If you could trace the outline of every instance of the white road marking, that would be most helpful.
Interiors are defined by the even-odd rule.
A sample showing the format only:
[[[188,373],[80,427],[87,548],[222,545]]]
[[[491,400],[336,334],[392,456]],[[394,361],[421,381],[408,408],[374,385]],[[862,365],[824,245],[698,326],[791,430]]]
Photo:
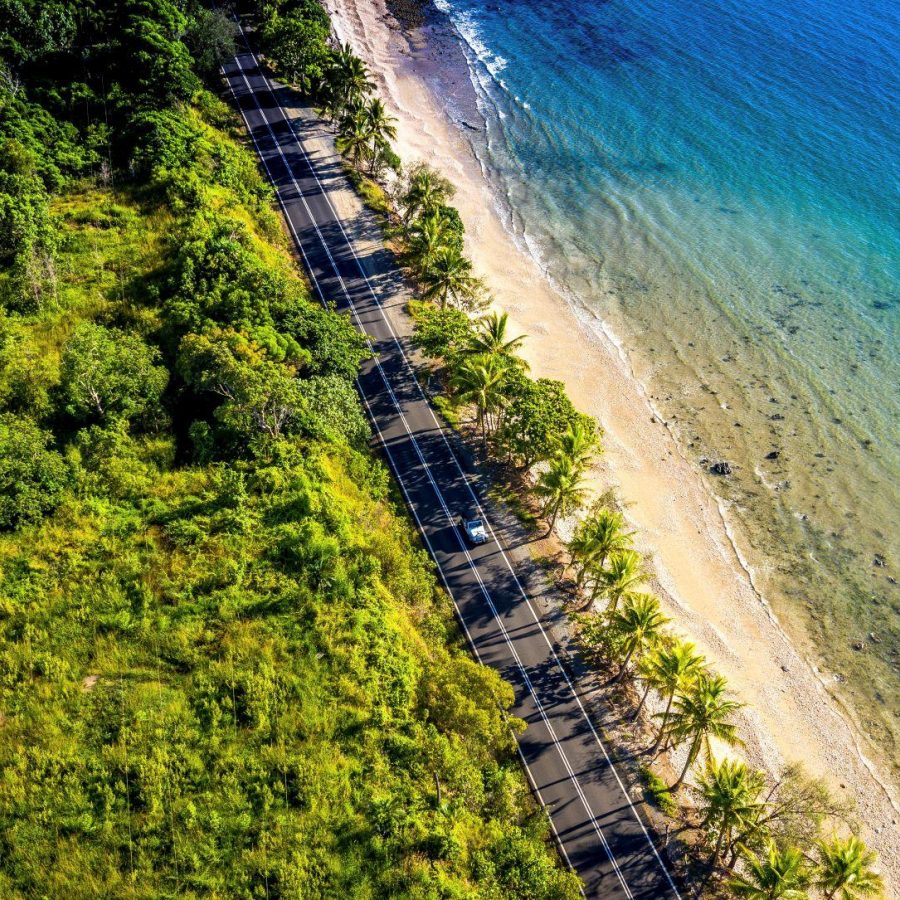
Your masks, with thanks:
[[[565,753],[546,712],[501,619],[500,615],[469,551],[455,527],[454,520],[441,491],[433,476],[415,437],[409,426],[398,399],[395,394],[366,333],[361,324],[350,294],[319,228],[279,143],[257,100],[254,92],[239,61],[237,65],[243,80],[255,103],[271,136],[276,149],[282,157],[288,173],[317,233],[347,300],[348,304],[360,330],[365,338],[379,372],[400,419],[423,468],[447,520],[452,527],[463,552],[504,638],[505,642],[517,665],[528,690],[547,729],[579,798],[583,805],[628,899],[633,900],[633,896],[623,876],[616,859],[589,804],[574,770]],[[394,462],[377,422],[372,416],[376,430],[388,455],[398,481],[402,485],[399,469]],[[308,260],[301,246],[301,250],[321,298],[323,293],[314,276]],[[443,580],[452,599],[452,592],[437,559],[432,553]],[[285,213],[296,242],[300,245],[299,238],[285,208]],[[471,637],[466,627],[467,635],[471,642]],[[263,157],[263,162],[272,177]],[[408,504],[409,499],[404,489]]]
[[[299,149],[302,153],[359,269],[361,275],[377,305],[382,318],[387,326],[418,390],[473,501],[487,523],[505,563],[530,611],[554,658],[610,768],[612,770],[625,799],[647,840],[654,855],[663,871],[671,889],[677,898],[679,895],[668,871],[653,843],[642,820],[634,806],[565,669],[533,608],[527,593],[525,591],[502,546],[500,545],[489,519],[485,514],[464,470],[451,448],[443,427],[437,418],[414,373],[392,324],[385,313],[351,241],[345,230],[341,219],[335,210],[303,145],[299,139],[293,125],[278,104],[279,112],[296,140]],[[577,792],[592,820],[594,826],[629,899],[632,895],[622,875],[617,863],[603,835],[583,791],[560,744],[530,680],[510,639],[497,610],[468,550],[462,542],[461,536],[456,534],[464,553],[509,647],[518,665],[528,688],[555,744]],[[371,345],[360,324],[358,314],[341,275],[303,193],[294,177],[293,171],[270,124],[266,118],[239,60],[234,60],[273,140],[275,147],[283,159],[286,169],[304,205],[350,305],[351,311],[372,350]],[[428,465],[408,424],[401,407],[376,356],[375,363],[432,486],[452,527],[453,519],[441,492],[433,478]],[[294,238],[304,257],[316,287],[324,302],[324,296],[312,272],[312,270],[283,202],[279,194],[279,200],[283,208]],[[372,417],[382,443],[390,460],[409,506],[412,509],[412,505],[403,485],[399,471],[394,463],[383,435]],[[430,544],[418,516],[413,508],[414,515],[431,550]],[[255,55],[248,47],[248,54],[257,68],[261,68]],[[432,552],[433,557],[441,573],[441,576],[449,591],[449,586],[440,565]],[[259,149],[245,116],[245,123],[251,138],[259,151]],[[260,152],[263,163],[271,179],[275,183],[268,165]],[[263,77],[274,99],[275,94],[267,77]],[[463,621],[464,628],[474,650],[474,643]],[[246,38],[239,22],[239,28],[246,44]],[[530,774],[530,770],[523,757],[523,761]]]

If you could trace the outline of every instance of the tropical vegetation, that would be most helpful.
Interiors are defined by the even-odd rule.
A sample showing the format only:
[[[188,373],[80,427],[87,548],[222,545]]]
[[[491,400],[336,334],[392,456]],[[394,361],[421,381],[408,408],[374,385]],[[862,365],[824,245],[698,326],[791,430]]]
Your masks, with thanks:
[[[555,858],[545,815],[534,805],[515,753],[511,686],[470,658],[431,566],[401,510],[384,466],[373,455],[354,383],[366,346],[347,318],[315,303],[288,250],[273,202],[232,110],[219,100],[218,65],[236,50],[230,18],[188,0],[133,0],[85,2],[6,2],[0,45],[0,776],[0,896],[13,897],[579,896],[577,880]],[[291,49],[292,74],[308,86],[339,68],[342,82],[332,102],[366,92],[367,78],[353,57],[328,45],[327,15],[309,0],[277,9],[259,32]],[[391,134],[383,107],[365,103],[367,168],[375,132]]]
[[[723,752],[741,746],[736,718],[741,706],[730,694],[725,678],[711,671],[696,647],[670,632],[658,599],[646,586],[652,579],[621,511],[602,497],[581,517],[565,545],[569,558],[564,570],[572,573],[579,638],[589,660],[612,673],[608,682],[636,702],[629,720],[645,720],[651,734],[645,753],[652,761],[664,750],[681,755],[680,769],[670,786],[644,766],[643,779],[663,810],[683,812],[675,798],[693,801],[693,826],[697,831],[702,888],[737,896],[796,897],[818,892],[823,898],[878,896],[882,888],[873,855],[848,828],[848,811],[823,785],[796,766],[786,766],[776,781]],[[581,513],[587,500],[586,474],[600,450],[601,428],[574,408],[561,382],[532,378],[519,354],[525,337],[511,333],[507,314],[498,310],[483,312],[491,300],[465,253],[464,225],[452,204],[454,185],[423,162],[404,168],[389,147],[394,123],[382,105],[371,122],[364,115],[374,90],[371,74],[346,45],[336,51],[340,64],[325,68],[316,96],[320,109],[335,127],[337,148],[347,156],[355,185],[382,217],[387,234],[421,299],[411,304],[415,345],[437,365],[441,405],[457,423],[460,411],[470,411],[472,431],[486,461],[504,460],[539,508],[550,535],[558,521]]]

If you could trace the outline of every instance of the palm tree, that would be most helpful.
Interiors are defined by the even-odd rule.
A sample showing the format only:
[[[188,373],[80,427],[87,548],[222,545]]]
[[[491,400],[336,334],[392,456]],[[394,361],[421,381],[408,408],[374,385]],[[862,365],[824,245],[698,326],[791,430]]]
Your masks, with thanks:
[[[472,309],[483,288],[483,283],[472,274],[472,263],[458,247],[450,245],[438,250],[431,264],[423,275],[424,290],[422,296],[429,300],[438,299],[441,309],[445,309],[448,300],[454,301],[456,305],[466,309]]]
[[[382,101],[378,98],[372,98],[364,108],[365,117],[371,133],[375,139],[395,140],[397,135],[395,124],[397,120],[388,114]]]
[[[699,810],[703,817],[702,826],[716,833],[716,841],[709,863],[710,875],[716,867],[723,851],[730,850],[737,835],[746,833],[758,818],[765,806],[762,794],[765,787],[765,777],[761,772],[750,770],[744,762],[725,759],[720,763],[711,757],[698,780],[696,789],[700,796]]]
[[[817,844],[817,865],[814,872],[814,881],[826,900],[837,898],[841,900],[861,900],[865,898],[882,896],[884,887],[882,877],[872,868],[878,856],[870,850],[854,835],[844,840],[835,835],[830,841],[822,841]]]
[[[547,470],[541,473],[534,490],[536,495],[544,500],[543,513],[548,521],[547,537],[551,534],[559,513],[565,515],[573,512],[583,503],[586,493],[583,484],[583,474],[567,456],[557,456],[551,461]]]
[[[597,584],[609,556],[614,551],[629,549],[634,532],[624,532],[625,520],[621,513],[605,508],[601,508],[585,518],[578,526],[567,547],[577,569],[576,584],[580,589],[593,573]]]
[[[396,119],[388,114],[382,101],[378,98],[374,98],[363,108],[363,114],[370,134],[371,146],[371,171],[375,174],[376,167],[379,167],[383,152],[390,147],[389,141],[396,139],[397,133],[395,125]]]
[[[424,214],[416,220],[410,229],[409,246],[407,254],[410,263],[421,273],[427,273],[439,252],[448,246],[448,221],[437,209]]]
[[[317,114],[326,119],[334,126],[344,113],[343,103],[338,93],[336,84],[332,80],[332,69],[328,69],[323,77],[316,91],[318,99]]]
[[[629,549],[615,551],[609,556],[608,565],[604,569],[599,580],[603,592],[608,599],[607,614],[611,617],[615,612],[620,599],[626,594],[631,593],[633,588],[637,587],[647,577],[641,568],[641,557],[636,551]]]
[[[470,341],[469,349],[471,353],[495,355],[509,359],[514,357],[525,339],[524,334],[514,338],[508,338],[508,314],[504,312],[499,313],[495,311],[477,321],[475,330]],[[523,360],[516,360],[521,365],[527,367]]]
[[[598,442],[598,437],[595,430],[587,425],[582,418],[568,424],[567,430],[558,438],[559,447],[557,452],[570,458],[577,467],[583,468],[588,465]]]
[[[369,129],[363,114],[358,113],[352,116],[345,117],[341,122],[340,129],[335,145],[339,152],[348,157],[356,170],[361,171],[362,163],[370,154],[370,136]]]
[[[406,190],[400,199],[404,212],[403,220],[406,225],[417,215],[433,210],[444,204],[453,197],[454,190],[452,183],[425,164],[419,164],[411,172]]]
[[[662,626],[669,621],[663,614],[660,608],[658,599],[653,594],[639,593],[630,595],[625,605],[611,619],[609,625],[620,639],[619,652],[624,654],[619,670],[612,680],[615,682],[621,680],[636,653],[639,658],[644,651],[658,640]]]
[[[769,843],[765,858],[760,858],[748,850],[744,850],[744,857],[747,867],[747,874],[731,879],[728,884],[732,891],[739,897],[751,898],[749,900],[804,900],[809,896],[804,889],[808,879],[801,852],[795,848],[778,849],[774,843]]]
[[[687,692],[676,697],[667,728],[675,744],[691,741],[685,765],[677,781],[670,787],[671,791],[678,790],[702,748],[709,756],[710,750],[710,738],[715,738],[731,746],[740,744],[736,726],[730,719],[743,704],[726,697],[727,681],[723,676],[700,673]]]
[[[479,356],[466,358],[453,377],[453,384],[463,402],[474,404],[476,408],[477,424],[485,444],[492,425],[491,417],[501,410],[505,402],[505,394],[503,389],[506,379],[506,370],[496,357]]]
[[[337,94],[344,106],[355,100],[360,100],[372,91],[375,87],[367,67],[363,61],[354,54],[349,44],[343,44],[335,55],[333,64],[327,76],[336,89]]]
[[[670,646],[658,648],[648,659],[643,668],[645,681],[666,698],[666,705],[661,717],[661,722],[655,743],[649,752],[656,753],[667,731],[668,720],[676,692],[685,693],[703,669],[705,662],[704,657],[696,652],[695,644],[689,642],[677,641]]]

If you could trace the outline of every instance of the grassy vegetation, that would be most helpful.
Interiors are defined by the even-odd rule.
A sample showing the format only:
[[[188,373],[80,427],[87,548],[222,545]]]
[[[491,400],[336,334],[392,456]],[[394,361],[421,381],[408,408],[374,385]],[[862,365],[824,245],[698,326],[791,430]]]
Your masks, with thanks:
[[[216,51],[228,52],[229,22],[198,6],[157,2],[71,8],[55,3],[46,20],[37,5],[23,4],[3,64],[21,73],[23,90],[0,95],[0,250],[7,262],[0,276],[0,895],[7,897],[578,896],[577,880],[558,864],[545,815],[535,807],[515,755],[510,685],[469,657],[429,560],[393,500],[386,468],[372,455],[353,380],[366,350],[347,319],[316,305],[296,267],[253,155],[240,145],[234,115],[199,84],[215,77]],[[88,116],[70,120],[66,96],[77,59]],[[106,97],[111,128],[97,136]]]
[[[650,804],[669,817],[677,817],[679,810],[678,805],[664,781],[647,766],[641,766],[640,773],[645,797]]]

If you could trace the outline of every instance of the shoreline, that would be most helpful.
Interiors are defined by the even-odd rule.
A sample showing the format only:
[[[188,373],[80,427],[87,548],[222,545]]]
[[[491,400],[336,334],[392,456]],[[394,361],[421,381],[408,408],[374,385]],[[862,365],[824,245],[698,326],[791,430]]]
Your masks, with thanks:
[[[856,799],[867,842],[879,853],[888,884],[900,885],[900,851],[885,833],[900,820],[900,806],[862,751],[860,739],[818,670],[800,655],[781,626],[773,609],[754,585],[754,563],[746,557],[722,502],[704,483],[635,375],[624,347],[592,312],[553,288],[546,273],[509,233],[480,161],[462,130],[473,127],[464,116],[449,116],[446,105],[469,103],[464,92],[475,90],[462,71],[447,71],[447,64],[465,63],[453,36],[427,24],[412,41],[397,31],[383,1],[325,0],[340,40],[348,40],[371,68],[389,110],[398,120],[397,152],[406,163],[422,158],[440,170],[458,187],[454,201],[466,225],[467,245],[478,273],[483,276],[517,332],[529,335],[523,353],[535,375],[561,379],[578,408],[597,417],[605,428],[605,453],[591,480],[598,492],[613,484],[625,502],[627,518],[638,531],[638,548],[653,565],[653,583],[678,629],[697,643],[748,706],[739,719],[750,762],[771,772],[783,761],[802,759],[812,773],[825,777],[838,791]],[[436,98],[435,86],[445,87],[443,103]]]

